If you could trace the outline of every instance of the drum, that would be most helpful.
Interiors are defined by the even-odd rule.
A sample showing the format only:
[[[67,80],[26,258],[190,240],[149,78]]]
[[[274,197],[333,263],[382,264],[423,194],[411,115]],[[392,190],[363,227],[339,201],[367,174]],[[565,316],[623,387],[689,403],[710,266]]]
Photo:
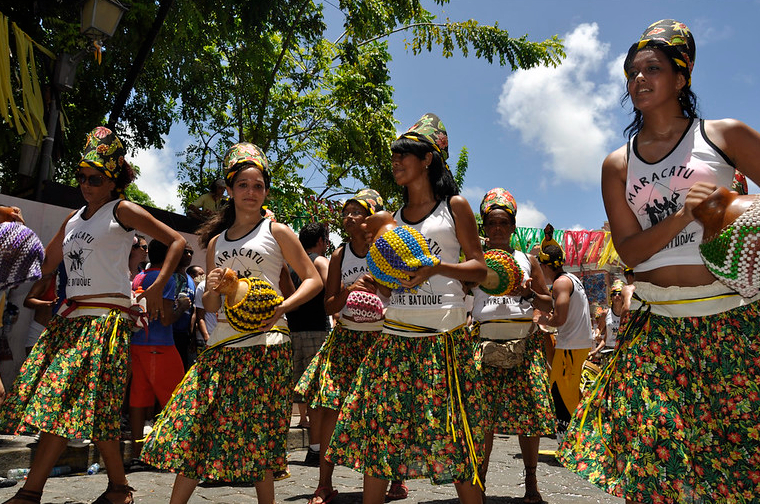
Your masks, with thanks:
[[[597,365],[588,360],[585,360],[582,367],[581,374],[581,381],[580,385],[582,394],[585,394],[593,385],[597,377],[601,372],[601,368]]]

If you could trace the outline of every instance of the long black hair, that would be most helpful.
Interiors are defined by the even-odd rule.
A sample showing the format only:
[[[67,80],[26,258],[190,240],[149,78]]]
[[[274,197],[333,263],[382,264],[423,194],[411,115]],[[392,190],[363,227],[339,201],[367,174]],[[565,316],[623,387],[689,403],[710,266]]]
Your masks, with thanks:
[[[391,146],[391,152],[399,154],[405,154],[409,153],[414,155],[420,159],[424,159],[427,153],[432,153],[432,161],[427,169],[428,178],[430,182],[436,200],[439,201],[446,199],[450,196],[459,194],[459,189],[453,176],[450,171],[444,164],[439,152],[435,150],[431,144],[423,141],[418,141],[403,137],[394,141]],[[408,203],[408,191],[406,187],[403,188],[403,202]]]
[[[691,89],[689,84],[690,78],[687,68],[679,67],[667,53],[659,48],[653,48],[663,52],[672,66],[675,72],[681,73],[684,77],[686,83],[679,94],[678,99],[681,110],[684,117],[695,118],[699,116],[697,97]],[[625,128],[624,133],[630,139],[640,131],[643,125],[643,117],[641,111],[633,107],[634,120]],[[621,99],[621,104],[625,105],[626,101],[630,100],[630,95],[628,91],[628,85],[626,81],[625,92]],[[646,48],[652,49],[652,46]]]

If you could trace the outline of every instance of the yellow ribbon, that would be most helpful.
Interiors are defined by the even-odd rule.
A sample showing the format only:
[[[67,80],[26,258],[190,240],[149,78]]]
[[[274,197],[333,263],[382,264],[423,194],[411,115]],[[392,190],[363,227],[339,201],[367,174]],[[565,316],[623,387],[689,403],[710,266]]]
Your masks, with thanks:
[[[324,358],[325,360],[325,364],[320,373],[319,388],[319,396],[322,401],[326,400],[324,390],[328,371],[331,366],[331,361],[330,359],[332,351],[333,343],[336,337],[335,332],[344,326],[339,320],[333,329],[329,334],[323,348],[327,348],[327,353]]]
[[[739,295],[735,293],[729,293],[699,298],[679,300],[647,301],[634,294],[634,298],[641,302],[641,307],[631,314],[631,318],[621,339],[621,343],[605,367],[596,379],[595,384],[584,409],[579,426],[578,431],[582,431],[584,425],[591,406],[592,400],[601,389],[607,390],[612,377],[612,370],[623,350],[636,345],[642,336],[644,328],[648,322],[651,314],[651,305],[674,305],[716,300]],[[595,421],[598,431],[602,433],[602,415],[601,408],[597,408],[597,417]],[[600,436],[602,443],[608,453],[613,454],[602,436]],[[580,448],[581,437],[577,438],[576,449]],[[632,330],[635,334],[628,337]]]
[[[442,333],[436,329],[386,318],[384,326],[400,332],[417,333],[432,333],[441,334],[444,339],[444,344],[448,390],[447,418],[446,422],[447,430],[452,436],[452,441],[456,444],[455,412],[457,405],[461,416],[462,426],[468,450],[468,458],[472,466],[473,474],[472,484],[477,485],[484,491],[484,486],[479,477],[478,469],[479,463],[476,453],[471,429],[468,422],[459,379],[459,370],[460,366],[454,343],[453,334],[463,328],[465,323]]]

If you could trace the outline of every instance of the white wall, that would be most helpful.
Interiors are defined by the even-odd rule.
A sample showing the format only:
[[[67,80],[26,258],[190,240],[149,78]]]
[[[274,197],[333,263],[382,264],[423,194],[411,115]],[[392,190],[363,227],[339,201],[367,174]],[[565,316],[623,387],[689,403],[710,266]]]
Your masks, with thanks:
[[[13,356],[13,361],[0,361],[0,375],[7,391],[18,372],[25,358],[25,345],[27,334],[33,315],[33,311],[23,307],[23,300],[34,282],[27,282],[14,289],[9,296],[9,300],[20,308],[19,320],[14,324],[9,336],[9,343]],[[59,229],[64,220],[72,210],[67,208],[41,203],[0,194],[0,204],[21,208],[26,225],[38,235],[43,244],[47,244]],[[180,233],[187,239],[188,243],[194,250],[193,260],[192,264],[197,264],[205,268],[205,251],[201,250],[198,244],[197,236],[186,233]]]

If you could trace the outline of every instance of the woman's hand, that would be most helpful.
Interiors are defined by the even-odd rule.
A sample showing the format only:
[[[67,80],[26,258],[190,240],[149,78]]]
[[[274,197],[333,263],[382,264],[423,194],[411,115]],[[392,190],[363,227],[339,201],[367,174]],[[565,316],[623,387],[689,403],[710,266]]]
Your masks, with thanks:
[[[215,291],[220,284],[223,276],[224,270],[223,268],[215,268],[208,273],[206,277],[206,292]]]
[[[376,293],[377,287],[372,276],[368,274],[365,274],[360,277],[352,284],[346,289],[350,292],[357,290],[372,293]]]
[[[151,284],[147,289],[137,296],[137,302],[145,298],[146,304],[146,308],[149,320],[153,320],[160,319],[163,306],[163,289],[156,288],[156,284]]]
[[[410,279],[400,280],[400,285],[403,287],[408,289],[413,288],[423,283],[435,274],[435,266],[420,266],[416,271],[408,273]]]
[[[285,308],[282,303],[276,307],[274,315],[265,321],[265,325],[261,328],[261,332],[268,332],[273,328],[277,321],[281,319],[285,313]]]
[[[534,309],[533,316],[533,322],[537,324],[543,325],[547,325],[550,319],[550,315],[543,311],[538,309]]]
[[[713,184],[705,182],[697,182],[692,186],[691,186],[686,196],[683,209],[685,215],[691,220],[696,219],[693,215],[692,210],[701,203],[717,189],[717,186]]]
[[[528,278],[516,291],[516,295],[522,297],[529,298],[535,295],[531,287],[532,285],[532,279]]]

